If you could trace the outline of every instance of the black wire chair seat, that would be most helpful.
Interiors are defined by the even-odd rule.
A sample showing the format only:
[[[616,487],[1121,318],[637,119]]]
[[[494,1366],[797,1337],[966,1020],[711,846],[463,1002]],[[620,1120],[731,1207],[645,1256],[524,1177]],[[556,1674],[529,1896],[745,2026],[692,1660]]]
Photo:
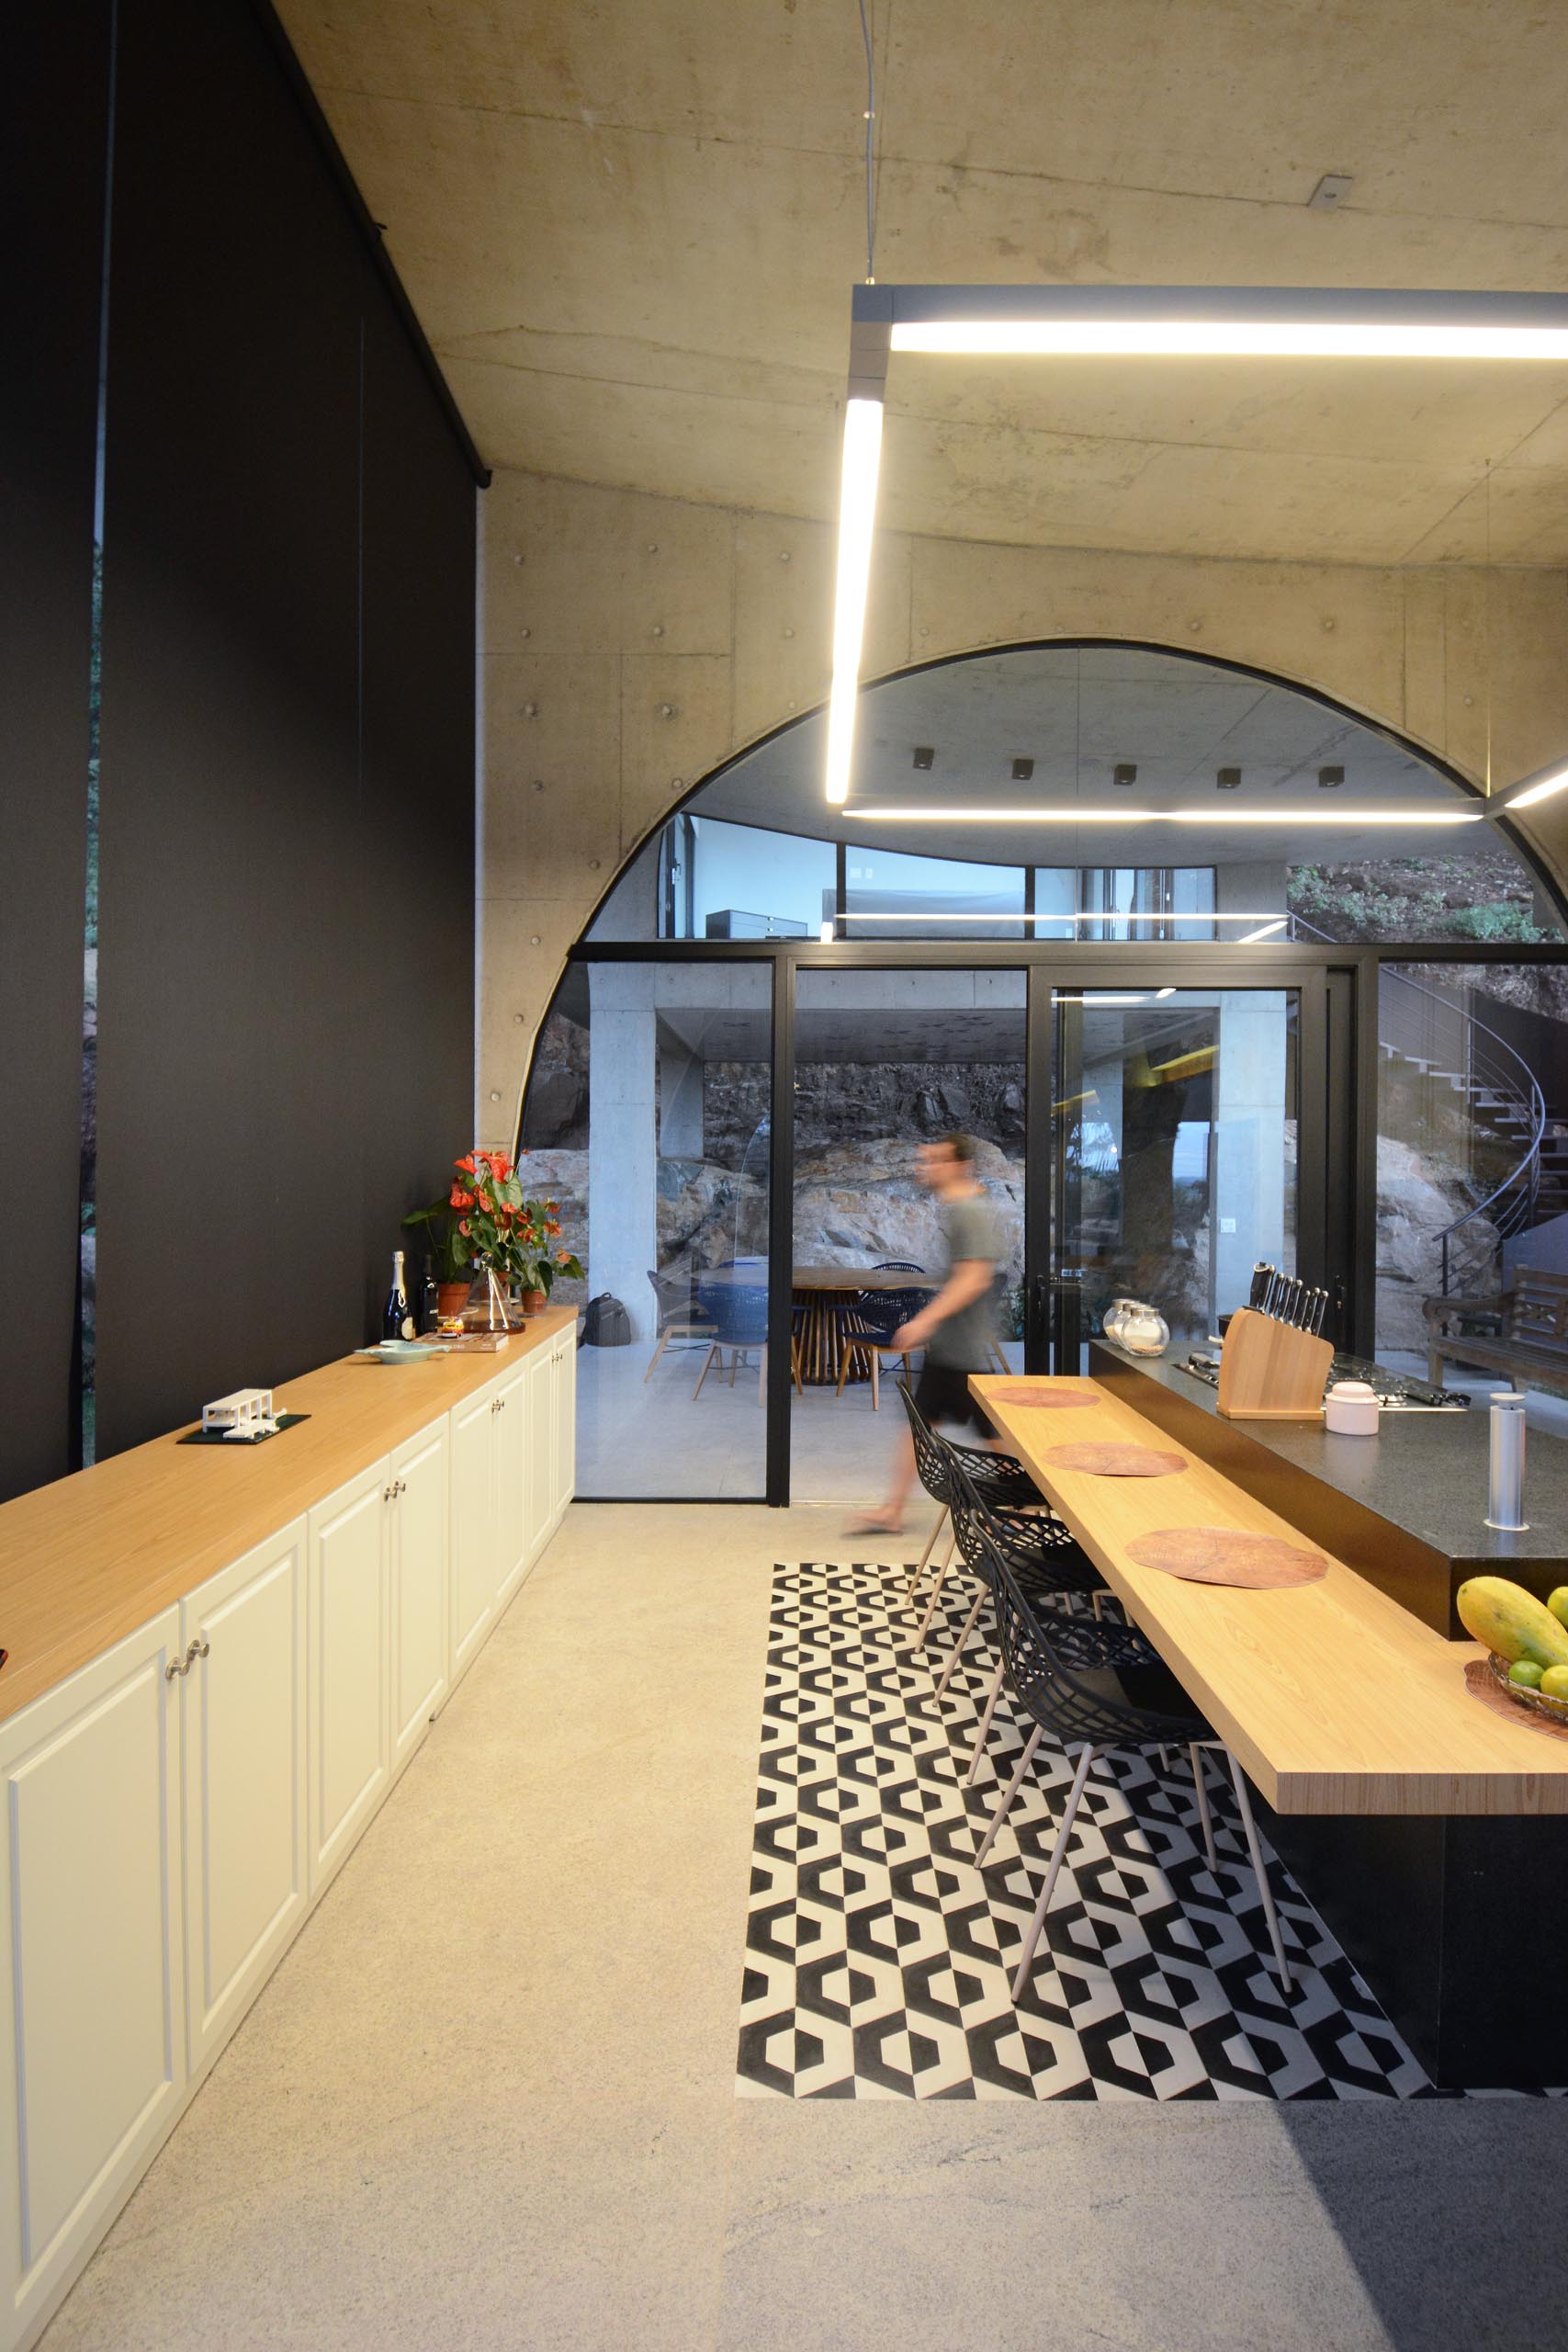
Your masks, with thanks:
[[[1090,1770],[1097,1757],[1107,1752],[1186,1747],[1190,1753],[1206,1854],[1212,1871],[1217,1860],[1202,1773],[1202,1753],[1217,1748],[1226,1759],[1278,1973],[1287,1993],[1292,1983],[1244,1777],[1238,1763],[1150,1645],[1133,1627],[1032,1605],[1004,1555],[980,1530],[988,1549],[1004,1668],[1021,1708],[1033,1719],[1033,1727],[976,1857],[983,1866],[1043,1737],[1064,1749],[1080,1748],[1078,1761],[1044,1882],[1013,1978],[1013,1998],[1020,1998],[1029,1974]]]
[[[839,1324],[839,1354],[836,1395],[840,1396],[857,1350],[869,1358],[873,1410],[880,1410],[880,1354],[885,1352],[901,1354],[906,1378],[910,1369],[908,1353],[894,1348],[894,1334],[929,1304],[930,1294],[924,1290],[858,1291],[847,1303]]]
[[[1040,1507],[1032,1512],[983,1499],[956,1457],[949,1468],[955,1497],[951,1508],[959,1555],[977,1580],[972,1606],[953,1643],[934,1694],[939,1708],[987,1601],[997,1598],[992,1556],[998,1553],[1006,1561],[1031,1606],[1060,1607],[1065,1600],[1088,1600],[1097,1619],[1111,1594],[1098,1567],[1043,1496],[1035,1497]],[[974,1784],[1007,1671],[998,1641],[998,1656],[964,1783]],[[917,1638],[916,1649],[924,1648],[940,1590],[940,1579]],[[955,1453],[945,1440],[932,1432],[932,1443]]]

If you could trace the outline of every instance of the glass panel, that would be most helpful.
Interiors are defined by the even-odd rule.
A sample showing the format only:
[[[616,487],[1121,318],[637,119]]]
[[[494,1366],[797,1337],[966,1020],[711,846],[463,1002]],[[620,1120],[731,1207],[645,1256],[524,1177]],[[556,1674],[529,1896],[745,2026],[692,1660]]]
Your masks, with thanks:
[[[1098,1332],[1112,1300],[1128,1295],[1158,1307],[1177,1340],[1206,1340],[1218,1315],[1246,1303],[1255,1262],[1296,1270],[1298,999],[1296,991],[1150,989],[1057,993],[1053,1224],[1058,1280],[1077,1283],[1083,1337]]]
[[[800,1388],[792,1400],[792,1498],[864,1501],[885,1492],[904,1418],[893,1388],[904,1367],[889,1351],[877,1354],[874,1396],[872,1333],[891,1331],[889,1295],[870,1285],[887,1282],[914,1307],[939,1287],[947,1261],[937,1198],[917,1164],[921,1145],[955,1129],[974,1139],[973,1172],[995,1216],[998,1255],[994,1297],[980,1318],[998,1340],[998,1356],[976,1345],[971,1369],[1021,1364],[1025,1099],[1025,977],[1017,971],[802,972],[797,989],[794,1304]]]
[[[1376,1329],[1378,1358],[1396,1369],[1425,1371],[1428,1332],[1427,1304],[1445,1297],[1497,1295],[1525,1270],[1568,1275],[1568,972],[1559,967],[1411,965],[1382,967],[1379,989]],[[1496,1367],[1444,1374],[1449,1383],[1484,1394],[1506,1383]],[[1456,1331],[1496,1335],[1495,1318],[1480,1313],[1451,1325]]]
[[[1564,935],[1561,918],[1518,853],[1504,839],[1480,825],[1466,833],[1462,848],[1441,847],[1423,854],[1293,864],[1287,868],[1286,888],[1294,936],[1336,942],[1436,942],[1529,943],[1560,941]]]
[[[713,939],[818,935],[823,919],[832,916],[836,881],[836,852],[831,842],[700,817],[694,820],[693,927],[695,937]]]
[[[1029,928],[1021,921],[1024,906],[1023,866],[968,862],[851,844],[846,851],[845,907],[847,937],[883,940],[904,937],[1019,939]]]
[[[671,1496],[761,1498],[765,1476],[765,1370],[772,973],[764,965],[713,963],[705,966],[605,964],[573,968],[539,1040],[523,1122],[525,1182],[560,1200],[564,1232],[587,1270],[583,1284],[558,1287],[557,1297],[593,1303],[607,1294],[624,1308],[629,1343],[613,1344],[621,1317],[592,1306],[578,1359],[577,1492],[600,1498]]]

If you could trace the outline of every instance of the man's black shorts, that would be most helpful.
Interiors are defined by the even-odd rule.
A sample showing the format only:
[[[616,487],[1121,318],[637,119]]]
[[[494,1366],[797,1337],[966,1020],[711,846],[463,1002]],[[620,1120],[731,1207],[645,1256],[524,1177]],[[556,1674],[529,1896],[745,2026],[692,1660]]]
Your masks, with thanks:
[[[926,1361],[914,1385],[915,1402],[927,1424],[947,1423],[972,1429],[986,1439],[993,1438],[996,1432],[969,1391],[969,1372],[957,1368]]]

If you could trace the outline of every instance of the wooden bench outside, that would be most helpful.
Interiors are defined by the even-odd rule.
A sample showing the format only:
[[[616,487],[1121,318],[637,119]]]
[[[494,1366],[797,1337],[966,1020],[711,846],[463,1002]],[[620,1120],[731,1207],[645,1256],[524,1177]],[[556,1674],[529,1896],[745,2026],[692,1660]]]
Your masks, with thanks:
[[[1505,1374],[1516,1386],[1532,1386],[1568,1394],[1568,1274],[1519,1266],[1509,1291],[1487,1297],[1461,1295],[1427,1298],[1423,1309],[1428,1327],[1428,1370],[1433,1385],[1442,1385],[1446,1363]]]

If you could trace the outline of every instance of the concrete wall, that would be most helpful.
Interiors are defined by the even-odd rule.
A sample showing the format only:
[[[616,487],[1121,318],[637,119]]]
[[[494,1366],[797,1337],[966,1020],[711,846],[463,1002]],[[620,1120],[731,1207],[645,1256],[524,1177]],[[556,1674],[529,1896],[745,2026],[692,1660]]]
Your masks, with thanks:
[[[566,956],[622,864],[649,830],[714,766],[825,697],[834,536],[829,526],[516,472],[499,472],[482,503],[486,539],[482,671],[485,760],[480,898],[479,1136],[490,1146],[512,1142],[532,1046]],[[886,533],[878,545],[863,665],[869,678],[943,655],[1055,636],[1122,637],[1247,662],[1330,695],[1355,712],[1401,731],[1483,785],[1504,784],[1568,752],[1568,575],[1561,571],[1273,564],[1018,548]],[[1557,878],[1568,876],[1568,808],[1547,803],[1534,838]]]

